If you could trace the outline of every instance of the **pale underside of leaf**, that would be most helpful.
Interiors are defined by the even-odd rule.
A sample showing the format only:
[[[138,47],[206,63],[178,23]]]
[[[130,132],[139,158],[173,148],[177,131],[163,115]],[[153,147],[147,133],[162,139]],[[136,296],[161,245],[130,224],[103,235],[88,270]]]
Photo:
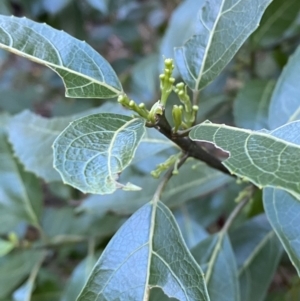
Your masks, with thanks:
[[[257,28],[262,15],[265,9],[272,0],[241,0],[237,1],[223,0],[211,0],[206,2],[201,11],[199,17],[201,23],[199,26],[201,30],[199,34],[194,36],[181,47],[175,48],[175,58],[180,72],[183,78],[190,88],[194,90],[198,90],[202,89],[216,77],[229,62],[237,51],[252,32]]]
[[[279,187],[290,192],[299,198],[300,190],[300,165],[299,161],[300,153],[300,145],[284,140],[284,135],[288,135],[291,133],[297,133],[300,129],[300,122],[293,122],[277,129],[277,131],[283,134],[280,137],[279,133],[263,131],[258,132],[236,128],[224,125],[213,124],[209,122],[205,122],[195,127],[190,133],[190,138],[193,140],[204,141],[213,143],[218,147],[230,154],[229,158],[222,162],[232,173],[252,182],[260,187]]]
[[[122,87],[115,73],[107,61],[88,45],[84,42],[76,39],[64,32],[56,30],[47,25],[34,22],[25,18],[21,18],[0,16],[0,47],[6,50],[29,59],[36,62],[47,66],[54,70],[63,79],[66,90],[66,96],[71,97],[98,98],[107,98],[114,97],[122,93]]]
[[[299,86],[300,79],[300,75],[299,71],[300,67],[300,47],[298,47],[294,54],[289,58],[289,60],[276,84],[272,97],[269,109],[269,125],[271,129],[278,127],[286,123],[294,121],[300,119],[300,84]]]
[[[290,194],[283,190],[270,188],[265,188],[264,190],[263,197],[264,207],[268,218],[274,230],[279,238],[287,253],[291,261],[295,267],[300,276],[300,239],[299,241],[300,233],[299,229],[300,207],[300,202]]]
[[[93,270],[87,283],[77,300],[77,301],[128,300],[137,301],[148,300],[149,289],[153,287],[161,287],[167,296],[184,301],[209,301],[202,271],[193,258],[185,245],[177,225],[173,216],[169,209],[161,203],[151,202],[144,206],[138,211],[126,222],[109,243]]]
[[[113,193],[117,188],[130,189],[136,189],[132,184],[125,185],[121,184],[116,181],[120,174],[129,164],[133,159],[135,151],[143,136],[145,131],[145,121],[140,118],[131,118],[127,116],[115,114],[104,113],[87,116],[72,122],[57,138],[54,143],[54,166],[59,172],[65,182],[73,186],[86,193],[104,194]]]

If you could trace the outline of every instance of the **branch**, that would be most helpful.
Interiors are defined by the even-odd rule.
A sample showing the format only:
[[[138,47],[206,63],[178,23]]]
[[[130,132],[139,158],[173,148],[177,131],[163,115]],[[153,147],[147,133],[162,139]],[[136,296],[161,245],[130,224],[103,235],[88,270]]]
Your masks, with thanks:
[[[188,156],[204,162],[211,167],[220,171],[227,174],[231,175],[227,168],[223,165],[219,159],[214,156],[210,154],[194,141],[187,137],[180,137],[173,133],[170,125],[163,112],[163,115],[156,115],[157,121],[154,127],[161,133],[172,141],[180,147]]]

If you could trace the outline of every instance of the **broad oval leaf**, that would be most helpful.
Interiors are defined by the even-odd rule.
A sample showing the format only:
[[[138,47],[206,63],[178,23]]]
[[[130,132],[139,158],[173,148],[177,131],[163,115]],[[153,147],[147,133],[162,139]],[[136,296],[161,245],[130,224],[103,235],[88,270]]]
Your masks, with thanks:
[[[221,232],[220,233],[210,236],[192,249],[192,253],[197,262],[199,263],[205,274],[205,279],[208,291],[211,301],[240,301],[240,295],[238,281],[238,275],[236,263],[233,251],[227,233]]]
[[[208,0],[202,8],[199,16],[200,22],[200,33],[194,36],[190,39],[181,47],[175,48],[175,59],[179,70],[184,80],[192,90],[198,90],[202,89],[214,79],[223,69],[229,62],[251,33],[257,28],[262,15],[264,11],[272,0],[242,0],[238,1],[226,0]]]
[[[263,199],[265,211],[270,222],[274,230],[279,238],[287,253],[291,261],[295,267],[297,271],[300,277],[300,230],[299,226],[300,210],[300,203],[297,199],[287,192],[283,190],[279,189],[269,188],[265,188],[263,194]]]
[[[288,137],[292,133],[299,133],[300,127],[300,121],[296,121],[283,126],[273,132],[263,131],[254,131],[237,128],[225,125],[214,124],[209,122],[205,122],[193,128],[189,135],[192,140],[204,141],[213,143],[218,147],[230,154],[229,158],[222,162],[228,168],[230,172],[252,182],[260,187],[268,186],[281,188],[290,192],[300,199],[300,184],[298,179],[300,178],[300,164],[299,160],[300,154],[300,145],[289,142]]]
[[[56,72],[63,79],[66,90],[66,96],[78,98],[109,98],[114,97],[122,93],[122,87],[114,71],[107,61],[93,49],[83,41],[79,41],[66,33],[52,28],[46,24],[42,24],[23,18],[0,16],[0,47],[6,50],[27,58],[38,63],[48,66]]]
[[[276,271],[283,250],[279,241],[267,220],[265,215],[259,215],[243,224],[239,227],[230,232],[230,237],[237,261],[239,272],[239,277],[241,297],[241,301],[264,301],[270,284]]]
[[[151,287],[161,287],[165,294],[182,301],[205,301],[209,300],[202,271],[189,252],[183,240],[178,227],[172,214],[168,208],[160,202],[156,203],[152,201],[144,206],[135,213],[130,218],[115,235],[105,249],[93,270],[87,283],[76,301],[106,301],[113,300],[136,301],[147,300]]]
[[[289,60],[276,84],[272,97],[269,110],[269,125],[271,129],[276,128],[286,123],[300,119],[300,71],[300,45],[296,51],[289,59]]]
[[[234,105],[234,112],[235,122],[238,127],[241,127],[254,130],[267,129],[269,128],[268,123],[268,115],[269,105],[274,86],[274,81],[266,80],[254,80],[247,83],[239,92],[235,100]]]
[[[136,188],[132,184],[123,185],[117,182],[118,175],[127,167],[134,157],[135,151],[143,136],[145,131],[145,120],[117,114],[104,113],[102,114],[96,114],[81,118],[73,122],[58,136],[53,145],[54,151],[54,166],[59,172],[65,182],[75,187],[85,193],[106,194],[114,192],[118,188],[129,190]]]
[[[299,198],[297,199],[293,196],[285,191],[281,190],[281,189],[265,188],[263,192],[263,201],[266,214],[274,230],[278,236],[286,251],[291,261],[295,267],[300,276],[300,233],[298,225],[298,221],[300,216],[300,205]],[[272,132],[274,136],[281,138],[283,137],[291,143],[295,143],[300,144],[300,140],[299,131],[288,131],[287,127],[284,126]]]

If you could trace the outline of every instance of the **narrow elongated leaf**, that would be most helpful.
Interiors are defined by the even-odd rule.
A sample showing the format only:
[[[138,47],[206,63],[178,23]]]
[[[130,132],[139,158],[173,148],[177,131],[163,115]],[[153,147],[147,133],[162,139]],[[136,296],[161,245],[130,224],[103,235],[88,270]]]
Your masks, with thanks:
[[[300,217],[300,202],[290,194],[283,190],[270,188],[264,188],[263,199],[265,211],[270,222],[274,230],[279,238],[285,249],[291,261],[295,267],[300,276],[300,231],[298,222]]]
[[[107,98],[114,97],[122,93],[122,87],[115,73],[107,61],[87,44],[72,37],[65,32],[56,30],[47,25],[34,22],[25,18],[21,18],[0,16],[0,47],[4,49],[49,67],[55,71],[63,79],[66,90],[66,96],[70,97],[95,98]]]
[[[240,301],[240,296],[238,282],[238,277],[237,268],[233,252],[227,233],[221,233],[210,236],[192,249],[192,253],[197,262],[199,263],[205,274],[205,279],[210,298],[211,301]]]
[[[96,114],[81,118],[73,122],[58,136],[53,145],[54,149],[54,166],[60,173],[64,181],[73,186],[86,193],[106,194],[114,192],[118,188],[129,189],[133,189],[132,184],[123,185],[117,182],[118,174],[124,170],[133,159],[135,151],[145,132],[145,120],[138,118],[131,118],[127,116],[116,114],[102,113],[104,114]]]
[[[263,192],[263,201],[266,214],[272,226],[279,238],[296,269],[300,276],[300,239],[299,241],[300,233],[299,228],[297,225],[300,214],[300,204],[299,199],[280,189],[265,188]],[[285,131],[286,126],[284,126],[274,131],[273,130],[273,135],[280,138],[283,137],[291,143],[295,143],[300,144],[300,140],[299,131]]]
[[[253,131],[235,128],[230,126],[214,124],[209,122],[205,122],[195,127],[190,133],[191,140],[205,141],[213,143],[218,147],[229,153],[229,158],[222,162],[232,173],[252,182],[261,187],[268,186],[275,187],[279,187],[288,191],[299,197],[300,191],[300,184],[298,179],[300,178],[300,165],[299,161],[300,153],[300,145],[289,142],[288,137],[293,134],[299,133],[300,127],[300,122],[296,121],[283,126],[272,132],[262,131]]]
[[[232,181],[232,179],[224,174],[210,168],[207,165],[202,163],[198,164],[195,160],[191,160],[182,166],[178,175],[171,178],[167,185],[162,197],[162,201],[170,207],[178,206],[194,197],[202,197]],[[99,216],[103,216],[108,212],[112,212],[123,215],[126,214],[130,215],[148,202],[148,200],[152,198],[157,186],[157,180],[152,178],[149,174],[145,175],[137,174],[136,169],[131,170],[130,166],[124,173],[124,177],[128,178],[134,183],[143,188],[141,191],[127,192],[120,190],[111,195],[102,196],[96,195],[89,196],[78,209],[78,211],[85,211]]]
[[[151,287],[161,287],[165,294],[180,300],[195,300],[200,301],[209,300],[202,271],[193,258],[184,243],[177,225],[172,214],[167,207],[160,202],[156,203],[150,202],[137,211],[123,226],[112,239],[106,248],[96,265],[85,287],[76,301],[129,300],[136,301],[147,300]]]
[[[213,80],[223,69],[229,62],[251,33],[257,28],[262,15],[264,11],[272,0],[243,0],[239,1],[223,0],[209,0],[203,7],[200,13],[200,33],[194,36],[185,43],[183,47],[175,48],[175,57],[178,68],[184,80],[192,90],[199,90],[203,88]]]
[[[7,297],[25,277],[29,274],[36,264],[38,262],[44,257],[44,252],[38,251],[28,250],[30,251],[23,251],[10,254],[0,259],[0,299]]]
[[[5,132],[4,128],[9,120],[3,116],[0,116],[0,172],[1,176],[0,195],[0,212],[1,226],[0,233],[5,232],[7,226],[9,227],[16,226],[21,221],[25,221],[33,225],[38,227],[42,206],[42,193],[39,181],[37,179],[33,174],[26,173],[13,155],[12,150],[7,140],[6,132]]]
[[[288,0],[283,1],[281,0],[273,0],[269,7],[266,10],[261,20],[260,25],[253,35],[251,42],[257,47],[258,45],[263,46],[270,46],[276,42],[280,41],[284,36],[284,34],[292,24],[295,20],[298,15],[300,8],[300,1]]]
[[[237,261],[239,270],[239,277],[241,296],[241,300],[246,301],[262,301],[264,300],[282,254],[282,248],[279,241],[267,220],[265,215],[260,215],[247,222],[230,233],[230,237]]]
[[[235,122],[238,127],[241,127],[254,130],[267,129],[269,128],[268,121],[268,117],[269,105],[274,86],[275,85],[274,81],[262,80],[254,80],[247,83],[239,92],[235,100],[234,105],[234,112]]]
[[[269,125],[271,129],[276,128],[286,123],[300,119],[300,84],[299,86],[300,79],[300,75],[299,71],[300,67],[300,45],[294,54],[290,57],[288,62],[279,78],[272,96],[269,112]]]

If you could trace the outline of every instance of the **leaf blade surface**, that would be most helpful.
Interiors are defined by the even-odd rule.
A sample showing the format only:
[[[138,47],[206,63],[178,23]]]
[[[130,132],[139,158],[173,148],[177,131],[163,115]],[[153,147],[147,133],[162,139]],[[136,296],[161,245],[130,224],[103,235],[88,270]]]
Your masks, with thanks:
[[[101,114],[96,114],[81,118],[73,122],[58,136],[53,145],[54,151],[54,166],[59,172],[65,182],[79,189],[85,193],[107,194],[113,192],[118,188],[131,189],[130,185],[123,185],[117,182],[118,174],[127,167],[132,160],[136,149],[144,134],[145,130],[145,120],[138,118],[131,118],[127,116],[116,114],[105,113]]]
[[[201,23],[199,26],[201,30],[200,33],[194,36],[181,47],[175,48],[175,59],[179,70],[184,80],[192,90],[201,90],[217,76],[229,62],[237,51],[248,37],[257,27],[264,11],[272,0],[242,0],[238,1],[224,0],[213,0],[206,2],[201,11],[199,17]]]
[[[195,300],[204,301],[209,300],[206,289],[202,272],[190,254],[182,239],[177,225],[169,209],[160,202],[156,203],[150,202],[137,211],[123,226],[112,239],[97,263],[85,287],[76,301],[115,300],[131,300],[135,301],[146,300],[150,288],[156,286],[161,287],[166,294],[179,300]]]
[[[65,32],[56,30],[45,24],[42,24],[23,18],[0,16],[0,47],[6,50],[29,59],[36,62],[47,66],[55,71],[63,79],[66,90],[66,96],[70,97],[95,98],[109,98],[114,97],[122,93],[122,86],[112,68],[106,60],[87,44],[72,37]]]

